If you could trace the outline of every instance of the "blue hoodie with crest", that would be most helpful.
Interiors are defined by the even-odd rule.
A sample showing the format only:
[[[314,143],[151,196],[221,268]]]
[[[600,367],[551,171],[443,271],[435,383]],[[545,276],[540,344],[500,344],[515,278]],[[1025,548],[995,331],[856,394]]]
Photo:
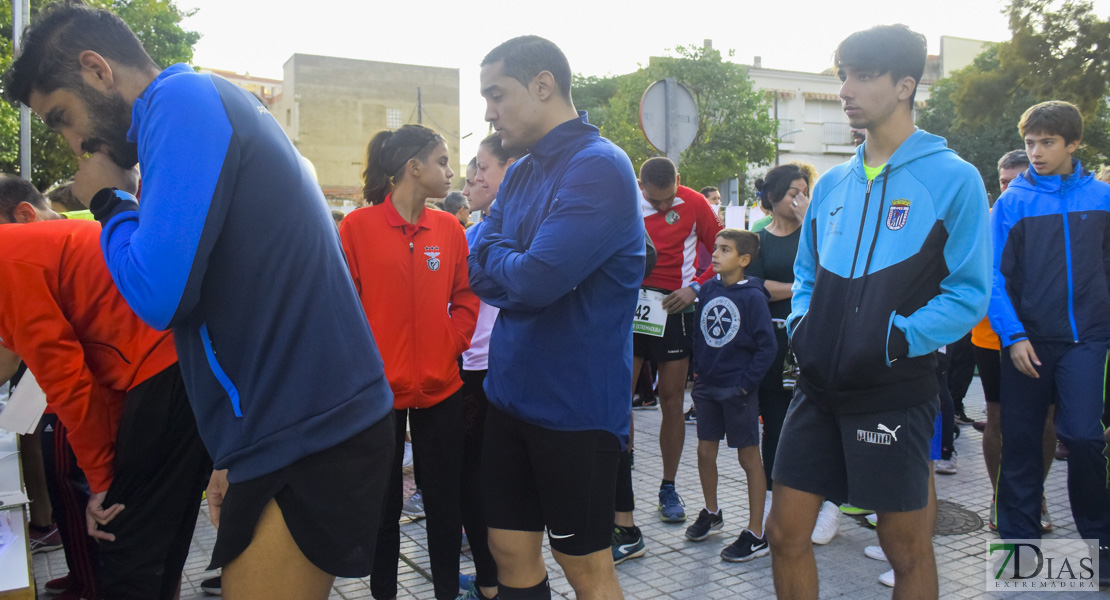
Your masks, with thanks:
[[[933,351],[964,336],[987,313],[990,285],[990,250],[987,195],[978,171],[948,148],[944,139],[918,129],[900,145],[876,179],[868,181],[864,169],[864,145],[850,161],[831,169],[817,182],[803,225],[795,272],[789,330],[800,369],[798,384],[809,397],[828,410],[840,413],[868,412],[903,408],[934,400],[938,391]]]
[[[1076,159],[1070,176],[1040,176],[1032,167],[1013,180],[994,206],[991,216],[994,256],[993,284],[989,315],[992,326],[1005,348],[1021,340],[1073,343],[1110,340],[1110,185],[1096,180]]]

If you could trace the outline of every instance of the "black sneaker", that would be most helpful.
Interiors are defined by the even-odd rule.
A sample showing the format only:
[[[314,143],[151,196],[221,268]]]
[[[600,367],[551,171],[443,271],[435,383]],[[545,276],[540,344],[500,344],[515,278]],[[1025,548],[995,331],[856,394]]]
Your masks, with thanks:
[[[693,406],[685,413],[684,418],[686,425],[696,425],[697,421],[696,411]]]
[[[645,555],[646,549],[641,532],[638,527],[630,527],[614,526],[614,531],[612,536],[611,547],[614,564],[619,565],[627,560],[641,557]]]
[[[968,417],[963,410],[955,411],[955,418],[954,420],[957,425],[969,425],[974,423],[974,420]]]
[[[749,530],[745,529],[734,542],[722,550],[720,555],[723,560],[730,562],[745,562],[769,554],[769,546],[765,538],[758,538]]]
[[[714,531],[718,531],[722,529],[723,525],[723,510],[719,510],[716,515],[710,513],[707,509],[703,508],[700,512],[694,524],[688,527],[685,533],[686,537],[692,541],[703,541]]]
[[[202,582],[200,587],[205,594],[215,596],[222,596],[222,575],[217,575],[217,576],[206,580]]]
[[[658,409],[658,401],[657,397],[645,398],[639,395],[635,395],[632,401],[632,410],[653,410]]]

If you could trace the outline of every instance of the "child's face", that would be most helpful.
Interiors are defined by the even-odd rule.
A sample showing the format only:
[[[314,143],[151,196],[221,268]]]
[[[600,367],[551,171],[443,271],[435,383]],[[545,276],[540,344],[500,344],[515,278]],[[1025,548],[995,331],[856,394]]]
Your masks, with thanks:
[[[712,264],[714,271],[718,274],[727,276],[743,272],[750,262],[751,258],[749,254],[738,254],[735,244],[730,240],[721,237],[717,237],[714,247],[714,251],[712,257]]]
[[[1076,140],[1068,144],[1061,135],[1050,135],[1046,133],[1028,133],[1024,138],[1027,153],[1031,164],[1038,175],[1047,176],[1069,174],[1071,170],[1072,155],[1078,147],[1080,141]]]

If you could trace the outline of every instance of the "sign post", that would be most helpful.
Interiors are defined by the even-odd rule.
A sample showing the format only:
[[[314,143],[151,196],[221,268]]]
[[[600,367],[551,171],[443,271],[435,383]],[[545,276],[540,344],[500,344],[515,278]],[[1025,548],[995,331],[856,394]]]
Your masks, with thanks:
[[[696,101],[688,89],[673,78],[668,78],[654,82],[649,86],[642,96],[639,113],[641,129],[653,147],[662,152],[678,166],[680,153],[691,145],[697,135],[698,127],[698,111]]]

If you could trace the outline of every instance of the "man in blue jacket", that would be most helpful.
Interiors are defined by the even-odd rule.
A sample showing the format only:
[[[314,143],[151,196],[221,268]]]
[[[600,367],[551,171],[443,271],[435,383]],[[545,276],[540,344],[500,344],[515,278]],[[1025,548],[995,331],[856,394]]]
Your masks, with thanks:
[[[392,443],[392,397],[375,344],[349,274],[334,225],[318,185],[272,116],[250,93],[215,76],[199,74],[183,63],[161,71],[123,21],[108,11],[57,2],[41,10],[24,36],[22,54],[5,74],[5,95],[26,103],[83,158],[72,190],[103,225],[101,243],[112,278],[134,312],[156,329],[171,328],[200,434],[216,466],[207,496],[219,532],[213,552],[213,567],[223,567],[223,585],[229,596],[245,598],[327,598],[334,576],[354,577],[368,575]],[[135,163],[143,175],[141,207],[136,198]]]
[[[631,405],[628,392],[632,381],[632,317],[644,268],[644,232],[635,174],[628,157],[575,110],[570,95],[571,70],[564,54],[552,42],[532,35],[509,40],[488,53],[481,65],[481,92],[487,103],[486,115],[508,150],[531,152],[510,167],[489,215],[471,249],[470,278],[473,291],[487,303],[500,309],[491,337],[485,387],[490,403],[483,463],[490,546],[498,566],[501,599],[551,597],[541,552],[544,528],[548,530],[552,552],[580,599],[621,597],[610,548],[619,452],[628,444]]]
[[[997,493],[997,528],[1003,539],[1037,539],[1041,538],[1039,502],[1043,489],[1040,441],[1043,421],[1054,395],[1057,399],[1056,434],[1068,448],[1068,491],[1076,527],[1083,538],[1097,539],[1103,550],[1100,578],[1110,578],[1110,565],[1105,558],[1110,544],[1110,494],[1102,422],[1107,351],[1110,340],[1110,185],[1097,180],[1072,156],[1082,139],[1083,119],[1075,105],[1052,100],[1029,108],[1018,125],[1025,142],[1031,167],[1012,181],[995,205],[991,217],[994,252],[993,285],[989,318],[1003,345],[1000,388],[1002,439],[1002,458]]]
[[[796,394],[783,427],[774,471],[775,495],[768,524],[776,590],[781,597],[817,597],[818,581],[810,538],[823,498],[877,510],[879,540],[895,571],[896,594],[937,597],[938,587],[931,539],[935,513],[929,446],[939,405],[935,350],[964,336],[987,312],[989,281],[988,207],[985,189],[976,169],[947,148],[944,140],[913,127],[913,100],[927,57],[924,37],[900,25],[877,27],[848,36],[836,50],[836,63],[843,85],[839,94],[851,127],[867,129],[866,140],[851,161],[828,171],[818,182],[802,227],[788,328],[800,368]]]

